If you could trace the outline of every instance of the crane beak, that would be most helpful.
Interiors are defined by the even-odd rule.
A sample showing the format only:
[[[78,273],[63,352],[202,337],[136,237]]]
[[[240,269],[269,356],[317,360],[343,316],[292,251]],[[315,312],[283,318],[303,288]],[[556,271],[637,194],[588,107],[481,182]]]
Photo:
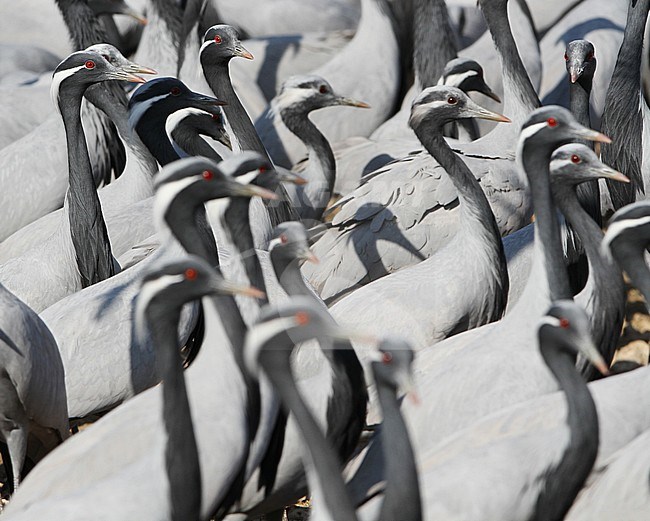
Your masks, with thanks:
[[[604,178],[609,179],[620,182],[626,183],[630,183],[630,179],[626,176],[620,172],[613,169],[603,164],[596,169],[598,176]]]
[[[304,185],[308,183],[308,182],[305,178],[294,173],[289,171],[283,170],[279,170],[281,171],[276,171],[279,182],[289,183],[297,185]]]
[[[252,60],[254,59],[254,56],[246,49],[240,44],[242,43],[238,43],[235,45],[234,52],[235,56],[237,56],[241,57],[245,59]]]
[[[229,149],[232,150],[232,142],[230,137],[228,133],[224,130],[220,132],[217,138],[217,141],[221,143]]]
[[[401,371],[399,377],[398,376],[400,388],[411,402],[413,405],[418,406],[422,403],[419,395],[416,389],[415,384],[412,373],[409,371]]]
[[[510,119],[502,115],[484,108],[474,102],[469,98],[467,98],[466,105],[464,113],[464,117],[472,118],[476,118],[494,121],[508,123],[512,121]]]
[[[476,88],[476,91],[490,98],[498,103],[502,103],[500,97],[486,84],[482,77],[477,79],[478,84]]]
[[[610,138],[603,134],[597,131],[588,128],[578,124],[572,124],[570,127],[573,133],[573,137],[580,139],[583,139],[596,142],[609,144],[613,141]]]
[[[581,62],[577,60],[572,60],[574,61],[569,62],[567,66],[567,71],[569,74],[570,81],[573,85],[576,83],[584,71],[584,67],[585,68]]]
[[[122,70],[118,70],[109,74],[110,79],[125,81],[133,83],[145,83],[146,80],[138,76],[126,71]]]
[[[575,340],[580,353],[603,375],[606,376],[610,374],[609,369],[602,356],[589,336],[585,335]]]
[[[301,252],[300,257],[301,259],[305,260],[314,264],[319,264],[320,262],[319,258],[309,249],[305,247],[305,250]]]
[[[234,188],[235,196],[246,197],[251,197],[258,196],[263,199],[276,200],[279,198],[277,194],[271,191],[261,187],[251,184],[243,185],[235,181],[239,186]]]
[[[370,105],[362,101],[355,100],[351,98],[343,97],[337,97],[335,100],[335,104],[344,106],[348,106],[362,108],[371,108]]]
[[[130,8],[128,8],[122,13],[129,16],[136,20],[136,21],[142,25],[147,25],[148,21],[145,17],[136,11]]]
[[[226,279],[219,276],[214,276],[211,281],[210,288],[215,294],[240,295],[247,296],[259,299],[263,299],[267,296],[263,291],[251,286],[234,283]]]
[[[136,74],[147,74],[154,75],[158,74],[156,70],[136,64],[132,62],[128,62],[130,63],[129,70],[129,72]]]
[[[227,104],[226,102],[213,97],[192,92],[188,99],[189,104],[188,105],[205,111],[211,114],[216,115],[220,115],[219,107]]]

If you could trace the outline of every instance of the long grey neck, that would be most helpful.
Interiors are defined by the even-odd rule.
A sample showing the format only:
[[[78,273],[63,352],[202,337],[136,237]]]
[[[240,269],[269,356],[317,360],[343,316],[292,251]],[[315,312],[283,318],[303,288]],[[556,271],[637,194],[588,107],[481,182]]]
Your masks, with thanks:
[[[446,171],[458,193],[462,215],[461,219],[472,220],[472,226],[478,226],[483,228],[485,233],[501,245],[499,229],[490,206],[484,193],[475,177],[460,157],[451,149],[442,135],[440,128],[432,129],[415,128],[416,134],[427,150]]]
[[[271,162],[267,152],[256,130],[233,88],[229,74],[228,62],[207,65],[202,58],[201,63],[206,80],[215,95],[228,103],[223,109],[226,118],[232,129],[235,138],[240,146],[241,150],[250,150],[255,151]],[[281,199],[278,205],[272,205],[265,201],[264,202],[269,214],[273,226],[289,220],[297,220],[298,217],[287,202],[286,190],[279,184]]]
[[[333,373],[330,398],[328,405],[328,424],[327,439],[337,451],[341,461],[347,461],[355,449],[362,431],[367,410],[367,389],[363,369],[350,342],[346,340],[336,340],[332,347],[321,344],[322,349],[332,368]],[[317,300],[313,292],[309,290],[301,274],[297,259],[289,259],[282,256],[274,249],[270,254],[272,263],[276,277],[283,289],[291,296],[306,296],[316,302]]]
[[[252,439],[255,435],[259,426],[260,410],[260,403],[259,388],[256,382],[249,376],[243,356],[244,342],[247,328],[235,299],[232,295],[220,295],[212,297],[212,301],[219,314],[222,325],[230,342],[233,355],[246,381],[247,390],[248,430]],[[173,214],[168,212],[166,220],[174,235],[188,253],[200,256],[212,265],[219,275],[222,274],[219,264],[217,248],[212,231],[209,225],[204,206],[191,208],[178,202],[178,206],[172,209]],[[194,215],[194,224],[182,226],[182,223],[192,223],[192,215]]]
[[[644,256],[645,250],[638,251],[626,248],[625,255],[617,258],[619,263],[631,279],[634,285],[643,295],[647,302],[650,302],[650,274]]]
[[[582,77],[575,83],[570,84],[570,109],[577,122],[586,127],[591,128],[589,99],[592,87],[592,77]],[[593,180],[578,185],[577,189],[578,199],[583,207],[597,224],[602,226],[602,217],[600,207],[600,195],[599,184],[597,180]],[[593,143],[585,140],[574,140],[577,142],[584,144],[593,148]]]
[[[378,397],[382,412],[383,419],[382,428],[382,443],[385,474],[387,481],[380,513],[377,521],[393,521],[397,519],[404,521],[421,521],[422,516],[420,492],[414,454],[407,429],[401,414],[395,390],[375,377],[377,384]]]
[[[86,97],[92,105],[87,106],[88,112],[87,116],[95,121],[98,144],[92,157],[93,173],[97,186],[102,182],[109,183],[112,170],[117,176],[122,171],[125,161],[123,146],[109,117],[103,110],[117,100],[126,107],[126,96],[124,91],[117,82],[112,81],[90,86],[86,91]],[[85,0],[56,0],[72,41],[73,50],[77,51],[82,50],[92,45],[107,42],[107,35],[100,22]],[[121,132],[122,136],[126,136],[129,132]],[[117,119],[113,118],[114,122],[118,123]]]
[[[233,134],[240,146],[241,150],[251,150],[259,153],[270,162],[270,159],[266,150],[232,85],[229,73],[229,61],[206,65],[202,59],[202,65],[205,77],[215,96],[228,103],[222,108],[228,122],[233,130]]]
[[[260,356],[260,363],[264,365],[269,379],[272,383],[285,407],[293,414],[309,453],[310,464],[306,465],[312,493],[320,494],[320,498],[323,502],[322,507],[326,508],[332,519],[339,521],[357,521],[356,514],[342,479],[340,465],[337,456],[327,442],[322,432],[309,409],[304,402],[302,398],[291,373],[288,356],[282,367],[273,361],[265,364],[265,358],[269,356],[278,357],[277,353],[268,354],[263,352]],[[280,338],[284,338],[284,342],[291,342],[285,335],[273,338],[275,347],[289,349],[289,345],[280,346]]]
[[[301,140],[307,149],[311,168],[305,171],[308,183],[314,183],[318,188],[318,198],[314,202],[313,211],[308,215],[301,214],[302,219],[309,218],[320,221],[333,192],[336,175],[336,165],[334,155],[328,141],[308,117],[308,111],[297,109],[283,109],[281,113],[282,120],[289,130]]]
[[[171,133],[172,145],[180,157],[193,156],[200,156],[212,159],[217,162],[221,162],[222,158],[194,129],[183,126],[178,126]]]
[[[73,48],[76,51],[84,49],[92,45],[105,42],[107,38],[106,33],[100,22],[92,10],[88,5],[87,0],[56,0],[56,1],[72,40]]]
[[[618,55],[616,64],[607,93],[601,126],[601,130],[614,141],[610,144],[603,144],[601,156],[603,162],[624,173],[630,178],[631,183],[627,184],[607,181],[613,205],[617,209],[634,201],[638,191],[643,190],[644,184],[641,170],[643,158],[643,113],[648,110],[643,97],[641,83],[641,64],[645,26],[650,8],[650,0],[637,0],[633,7],[634,0],[630,0],[624,36]]]
[[[115,126],[121,138],[142,167],[142,170],[152,176],[158,171],[158,166],[155,159],[149,150],[144,144],[136,132],[131,131],[128,125],[128,109],[127,100],[124,91],[120,86],[118,82],[112,81],[108,81],[99,86],[91,85],[84,96],[92,102],[97,108],[101,109]]]
[[[176,198],[171,204],[165,216],[165,220],[175,238],[188,253],[199,256],[207,261],[215,269],[219,269],[219,260],[217,247],[213,232],[209,225],[205,208],[203,204],[197,205],[189,205],[180,198]]]
[[[443,137],[440,128],[434,130],[418,127],[415,131],[418,137],[428,151],[445,170],[451,179],[457,191],[460,203],[461,218],[461,224],[464,234],[480,235],[481,242],[486,248],[486,258],[491,262],[495,262],[497,275],[502,290],[497,305],[499,316],[505,308],[509,284],[506,262],[500,231],[493,213],[485,195],[478,182],[463,160],[451,149]]]
[[[61,93],[60,100],[65,98],[60,107],[65,129],[68,153],[69,185],[66,197],[71,238],[75,250],[77,266],[80,274],[82,287],[87,287],[115,275],[115,268],[108,235],[94,181],[80,114],[83,89],[75,93]]]
[[[276,249],[272,249],[270,253],[271,260],[277,280],[286,293],[291,296],[306,296],[316,301],[314,294],[308,288],[302,276],[299,266],[299,261],[296,259],[290,259],[278,254]]]
[[[567,422],[570,434],[569,443],[558,465],[547,470],[544,477],[545,481],[535,507],[535,511],[529,519],[538,521],[563,519],[568,511],[590,472],[597,456],[599,437],[598,420],[595,405],[586,384],[574,368],[574,359],[567,353],[557,351],[555,347],[544,348],[544,344],[555,341],[540,334],[541,353],[567,399]]]
[[[168,137],[165,130],[166,121],[169,114],[159,110],[150,110],[146,111],[135,126],[136,132],[144,144],[162,167],[180,158]]]
[[[529,180],[536,219],[536,233],[543,248],[544,265],[547,273],[550,300],[571,299],[571,295],[561,242],[558,219],[551,195],[549,176],[549,163],[551,150],[526,141],[520,154],[524,169]]]
[[[554,190],[554,197],[559,209],[577,233],[584,247],[589,265],[589,276],[591,280],[587,287],[591,290],[591,295],[588,299],[589,313],[593,338],[603,357],[608,363],[612,360],[623,323],[624,316],[625,296],[624,282],[619,269],[614,262],[607,259],[600,253],[600,246],[604,235],[600,228],[581,207],[574,188],[564,187],[562,190]],[[580,358],[579,370],[590,380],[597,376],[597,372],[592,365]]]
[[[180,348],[176,340],[178,336],[177,327],[180,317],[180,309],[170,314],[147,314],[152,340],[157,349],[156,354],[156,363],[158,367],[158,374],[162,377],[163,419],[167,436],[165,451],[165,463],[170,493],[171,519],[175,521],[196,521],[200,520],[201,500],[201,479],[198,452],[180,354]]]
[[[504,104],[503,111],[512,121],[512,125],[500,125],[489,134],[498,131],[499,135],[503,133],[512,134],[518,133],[521,126],[525,121],[531,111],[541,105],[520,57],[510,26],[507,10],[507,1],[480,0],[482,10],[500,59],[503,75]]]
[[[570,110],[577,122],[586,127],[591,129],[590,112],[590,97],[593,80],[589,77],[581,77],[574,83],[570,83]],[[577,139],[574,141],[584,144],[593,148],[593,142]]]
[[[242,259],[247,276],[252,285],[261,290],[266,292],[266,287],[262,269],[256,252],[249,218],[250,198],[238,197],[232,197],[224,214],[226,224],[234,245],[238,249],[238,254]],[[260,300],[260,306],[268,303],[268,299],[264,298]]]
[[[457,51],[455,37],[450,25],[446,4],[444,0],[416,0],[414,12],[414,66],[416,77],[420,90],[436,85],[446,64],[452,59],[457,57]]]

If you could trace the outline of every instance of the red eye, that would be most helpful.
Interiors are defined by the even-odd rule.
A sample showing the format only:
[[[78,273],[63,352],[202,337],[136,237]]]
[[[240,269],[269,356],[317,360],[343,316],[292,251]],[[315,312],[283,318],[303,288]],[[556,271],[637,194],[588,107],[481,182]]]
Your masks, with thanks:
[[[393,358],[392,354],[388,352],[384,352],[382,356],[382,363],[384,364],[388,364],[392,363]]]
[[[94,69],[96,65],[94,61],[90,60],[87,60],[85,63],[85,68],[88,69]]]
[[[210,170],[206,170],[202,172],[202,177],[206,180],[212,180],[214,176],[213,172],[209,171]]]
[[[589,61],[593,59],[594,57],[594,53],[595,52],[591,51],[587,54],[586,60]]]
[[[458,101],[458,99],[452,96],[450,96],[447,101],[449,103],[447,104],[455,105]]]
[[[568,61],[569,59],[569,57],[567,53],[565,51],[564,57],[565,61]]]
[[[554,118],[552,117],[547,119],[547,123],[549,127],[553,128],[557,126],[558,125],[558,121]]]
[[[286,244],[288,243],[288,239],[286,235],[282,234],[280,237],[280,240],[282,244]]]
[[[258,169],[260,174],[262,174],[266,172],[268,170],[264,167],[261,167]]]
[[[222,42],[222,37],[219,35],[215,35],[214,40],[216,44],[221,44]]]
[[[177,96],[181,94],[181,89],[178,87],[173,87],[170,91],[171,95],[173,96]]]
[[[322,94],[326,94],[328,92],[328,88],[324,85],[321,85],[319,89],[319,92]]]
[[[566,329],[570,326],[570,322],[569,320],[565,318],[561,318],[560,321],[560,327],[564,329]]]
[[[582,161],[581,159],[578,155],[575,154],[571,156],[571,161],[576,164],[582,163],[580,162]]]
[[[213,114],[212,117],[213,120],[217,122],[220,122],[221,120],[221,116],[217,114]]]
[[[198,274],[196,270],[192,268],[189,268],[185,270],[185,278],[188,280],[194,280],[197,278]]]
[[[299,312],[295,314],[295,320],[298,325],[302,326],[306,325],[310,322],[310,318],[308,313],[306,312]]]

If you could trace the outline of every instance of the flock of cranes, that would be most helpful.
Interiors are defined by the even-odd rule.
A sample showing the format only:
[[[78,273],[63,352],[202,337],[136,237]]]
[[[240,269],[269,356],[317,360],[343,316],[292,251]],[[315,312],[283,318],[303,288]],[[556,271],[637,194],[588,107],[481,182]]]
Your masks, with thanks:
[[[627,373],[611,369],[626,313],[624,271],[649,302],[650,202],[645,199],[650,181],[650,111],[646,102],[644,40],[650,0],[479,0],[477,5],[456,0],[139,0],[133,7],[120,0],[56,0],[3,5],[0,58],[0,446],[6,477],[3,518],[10,520],[283,520],[285,506],[311,495],[311,519],[325,521],[645,520],[650,518],[650,376],[647,368],[626,364]]]

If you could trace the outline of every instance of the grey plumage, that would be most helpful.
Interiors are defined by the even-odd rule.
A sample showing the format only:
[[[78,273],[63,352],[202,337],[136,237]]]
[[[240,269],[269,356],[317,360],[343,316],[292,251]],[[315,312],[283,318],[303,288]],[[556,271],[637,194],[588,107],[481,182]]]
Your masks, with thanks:
[[[650,114],[640,87],[641,73],[642,42],[646,23],[650,9],[650,0],[630,0],[626,28],[617,59],[617,63],[608,90],[601,127],[604,132],[612,138],[613,142],[603,146],[602,153],[603,161],[630,177],[631,185],[608,184],[614,210],[634,201],[639,193],[646,194],[646,183],[642,171],[647,155],[643,147],[643,138],[647,130],[647,120]]]
[[[334,108],[314,115],[313,121],[331,144],[355,135],[368,136],[391,114],[399,91],[400,75],[399,51],[395,27],[388,0],[362,0],[362,15],[354,39],[326,64],[309,72],[327,79],[335,91],[367,102],[372,108],[362,113],[343,107]],[[270,155],[275,164],[289,168],[305,155],[304,146],[268,108],[256,122],[256,128]],[[367,57],[367,48],[372,48],[373,52]]]
[[[299,164],[294,170],[307,180],[307,185],[296,185],[287,189],[292,205],[303,222],[309,227],[322,219],[322,215],[332,196],[336,177],[336,165],[330,144],[325,137],[309,118],[311,112],[325,107],[346,106],[370,108],[366,103],[354,100],[335,93],[330,84],[322,77],[311,75],[293,77],[284,82],[280,93],[272,102],[273,110],[280,114],[284,123],[305,145],[309,153],[307,166]]]
[[[54,75],[52,87],[53,98],[60,108],[65,127],[68,148],[69,178],[70,187],[66,199],[65,221],[59,223],[59,230],[48,239],[47,244],[41,244],[21,256],[3,264],[0,268],[0,279],[20,298],[38,312],[72,292],[102,280],[114,274],[114,263],[99,200],[91,174],[89,155],[79,112],[83,95],[90,84],[115,79],[130,81],[145,81],[140,78],[107,62],[101,55],[93,52],[78,51],[62,62]]]
[[[474,103],[461,91],[452,87],[437,86],[424,90],[414,102],[411,114],[411,125],[427,150],[445,170],[459,196],[460,213],[458,230],[450,242],[422,263],[404,269],[368,284],[336,303],[332,308],[333,315],[344,324],[352,320],[377,333],[400,333],[411,339],[418,350],[456,334],[500,319],[505,310],[508,291],[508,277],[503,247],[499,230],[487,200],[477,180],[461,158],[452,151],[443,138],[442,131],[444,124],[474,117],[508,122],[507,118],[486,110]]]
[[[34,437],[41,443],[40,454],[33,458],[34,463],[69,436],[68,417],[63,366],[56,342],[50,331],[35,312],[0,284],[0,388],[0,414],[3,419],[0,429],[0,437],[7,444],[10,460],[4,462],[6,468],[11,467],[14,490],[21,481],[23,464],[28,451],[28,434]]]
[[[357,287],[428,257],[447,243],[458,228],[457,194],[454,188],[439,171],[439,167],[428,153],[417,152],[366,176],[359,188],[338,202],[333,208],[338,211],[332,220],[332,228],[316,243],[314,252],[324,261],[317,271],[307,266],[304,273],[327,302],[338,298]],[[531,214],[530,200],[525,181],[515,167],[514,160],[515,133],[538,101],[518,54],[505,14],[507,1],[482,3],[482,8],[503,62],[505,97],[504,113],[513,121],[512,128],[498,127],[481,139],[457,147],[486,193],[502,234],[507,234],[523,226]],[[385,247],[395,243],[403,248]]]
[[[644,295],[646,302],[650,302],[650,279],[648,275],[645,257],[645,250],[650,238],[650,201],[640,201],[619,209],[610,220],[609,225],[602,244],[602,251],[604,255],[614,258],[620,266],[632,279],[634,283]]]

